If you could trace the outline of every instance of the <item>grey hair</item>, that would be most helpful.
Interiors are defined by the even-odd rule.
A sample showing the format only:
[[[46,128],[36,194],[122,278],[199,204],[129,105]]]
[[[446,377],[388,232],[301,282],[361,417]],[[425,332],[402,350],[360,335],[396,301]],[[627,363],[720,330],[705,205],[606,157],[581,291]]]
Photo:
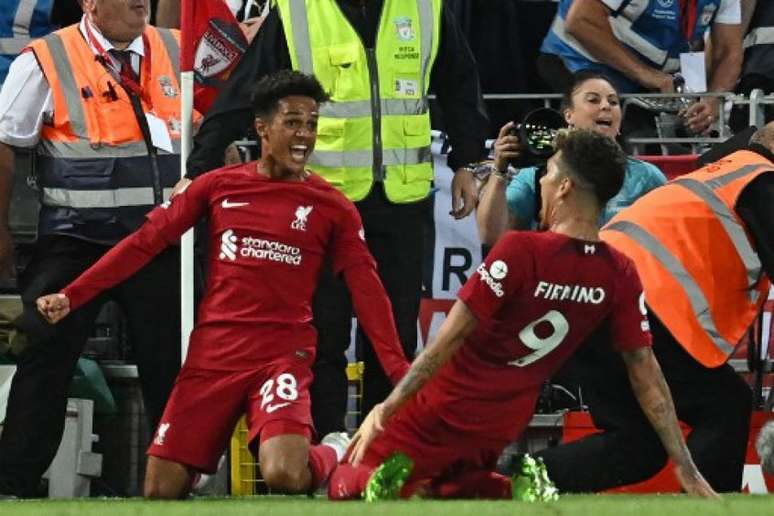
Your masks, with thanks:
[[[774,474],[774,421],[770,421],[761,428],[756,441],[756,449],[760,459],[763,471],[769,474]]]

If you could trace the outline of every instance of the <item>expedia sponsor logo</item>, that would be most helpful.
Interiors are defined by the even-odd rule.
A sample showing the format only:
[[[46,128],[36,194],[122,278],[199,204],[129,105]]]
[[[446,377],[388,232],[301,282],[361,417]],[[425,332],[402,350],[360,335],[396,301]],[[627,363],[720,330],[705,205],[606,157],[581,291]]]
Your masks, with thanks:
[[[600,287],[592,287],[577,285],[569,285],[557,284],[539,281],[534,292],[533,297],[549,300],[570,301],[587,304],[599,304],[603,302],[606,297],[606,293],[604,289]]]
[[[508,273],[508,266],[504,261],[500,260],[496,260],[489,266],[489,273],[494,279],[499,281],[504,279]]]
[[[483,282],[491,289],[498,298],[504,296],[504,292],[502,284],[494,279],[483,263],[478,267],[477,272],[479,273],[480,279]]]
[[[221,241],[221,251],[219,256],[221,260],[227,259],[231,261],[235,261],[237,256],[260,260],[265,260],[299,266],[302,261],[302,256],[300,248],[273,240],[269,240],[250,236],[245,236],[240,239],[234,234],[233,230],[229,229],[222,234]]]

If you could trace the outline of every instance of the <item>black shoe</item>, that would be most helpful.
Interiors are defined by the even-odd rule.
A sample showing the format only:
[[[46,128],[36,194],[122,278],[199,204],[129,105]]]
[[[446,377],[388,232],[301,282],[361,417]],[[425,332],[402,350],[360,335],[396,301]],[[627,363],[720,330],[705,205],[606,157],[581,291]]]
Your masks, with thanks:
[[[0,500],[14,500],[19,498],[14,492],[11,485],[3,479],[0,479]]]

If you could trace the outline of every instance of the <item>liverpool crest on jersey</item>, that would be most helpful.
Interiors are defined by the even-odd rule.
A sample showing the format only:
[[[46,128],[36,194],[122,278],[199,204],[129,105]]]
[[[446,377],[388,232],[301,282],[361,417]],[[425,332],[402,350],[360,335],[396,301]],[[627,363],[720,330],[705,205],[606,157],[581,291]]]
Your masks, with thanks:
[[[394,20],[396,34],[399,39],[403,41],[412,41],[415,37],[415,32],[413,28],[411,18],[405,17],[399,17]]]

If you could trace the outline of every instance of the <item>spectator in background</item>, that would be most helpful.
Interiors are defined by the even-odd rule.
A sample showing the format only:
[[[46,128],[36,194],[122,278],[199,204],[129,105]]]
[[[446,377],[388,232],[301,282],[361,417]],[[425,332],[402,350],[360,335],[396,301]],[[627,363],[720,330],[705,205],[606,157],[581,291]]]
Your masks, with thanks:
[[[433,175],[427,93],[431,83],[445,116],[452,147],[448,165],[454,170],[452,215],[459,218],[469,215],[475,204],[475,184],[472,173],[464,165],[482,158],[488,124],[483,105],[474,60],[454,18],[440,0],[281,0],[271,12],[202,124],[195,141],[188,169],[190,178],[217,167],[224,147],[245,132],[251,121],[248,89],[255,79],[280,69],[294,69],[316,75],[333,99],[321,112],[317,146],[308,166],[354,201],[363,220],[366,240],[392,303],[396,324],[406,356],[412,358],[416,350],[423,256],[423,221]],[[311,390],[314,422],[319,435],[343,429],[347,401],[346,356],[351,334],[351,302],[343,283],[326,268],[312,306],[318,335],[318,353]],[[358,330],[358,342],[365,364],[363,414],[386,396],[391,387],[364,333]]]
[[[541,48],[539,67],[542,78],[562,91],[570,80],[569,73],[584,69],[593,69],[605,73],[620,93],[648,92],[673,93],[672,73],[680,71],[680,53],[703,50],[705,34],[709,33],[711,43],[710,68],[707,72],[708,91],[725,92],[734,90],[742,62],[740,0],[645,0],[637,2],[626,0],[560,0],[557,14]],[[717,118],[719,102],[717,97],[705,97],[689,107],[684,115],[687,127],[696,134],[707,131]]]
[[[536,229],[538,210],[540,206],[540,191],[539,180],[545,172],[545,166],[531,167],[509,172],[508,161],[518,158],[521,154],[519,136],[509,134],[514,125],[512,121],[501,129],[499,137],[495,144],[495,155],[494,170],[484,185],[477,210],[477,220],[482,244],[492,246],[507,229]],[[569,126],[593,131],[615,139],[619,133],[621,122],[621,109],[618,94],[612,85],[602,74],[588,70],[573,74],[571,86],[564,92],[562,112]],[[605,223],[623,208],[631,204],[639,197],[665,183],[666,179],[656,166],[628,156],[624,182],[621,191],[606,204],[601,214],[600,225]]]
[[[744,41],[745,54],[739,91],[747,95],[754,89],[759,88],[768,93],[774,92],[774,3],[765,1],[751,0],[742,0],[743,29],[746,35]]]
[[[34,38],[42,37],[57,28],[51,19],[54,0],[12,0],[5,3],[0,11],[0,86],[4,82],[12,61]]]
[[[761,89],[766,94],[774,93],[774,1],[742,0],[742,27],[745,34],[744,43],[745,54],[740,81],[736,89],[737,92],[749,96],[754,89]],[[735,133],[749,126],[749,105],[735,106],[731,119],[731,126]],[[770,104],[764,106],[766,123],[774,119],[774,108]]]
[[[59,326],[53,328],[38,314],[34,301],[41,295],[62,288],[144,221],[144,214],[167,199],[180,174],[179,147],[180,104],[177,65],[171,58],[178,54],[178,33],[147,26],[148,2],[141,0],[82,0],[83,20],[35,41],[13,63],[0,94],[0,263],[4,272],[11,272],[13,246],[8,226],[8,212],[14,169],[14,147],[36,147],[36,169],[41,205],[37,242],[30,262],[18,280],[25,309],[17,324],[31,342],[19,358],[9,397],[4,429],[0,438],[0,493],[21,496],[35,495],[41,477],[58,449],[63,429],[67,393],[78,358],[103,302],[109,297],[119,302],[126,315],[138,367],[145,409],[151,428],[157,425],[180,365],[180,312],[158,308],[179,306],[178,251],[169,250],[132,278],[82,307]]]

